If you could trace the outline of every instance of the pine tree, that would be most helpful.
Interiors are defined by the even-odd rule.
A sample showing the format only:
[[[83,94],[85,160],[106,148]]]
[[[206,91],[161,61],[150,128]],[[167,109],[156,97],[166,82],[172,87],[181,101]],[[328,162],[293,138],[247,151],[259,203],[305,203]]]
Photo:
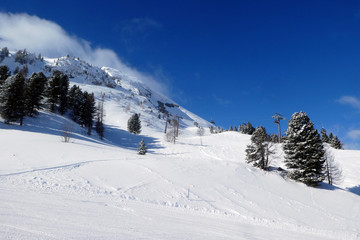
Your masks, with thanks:
[[[323,143],[329,143],[329,137],[328,137],[325,129],[323,128],[322,127],[321,131],[320,135],[321,133],[321,139]]]
[[[97,113],[96,120],[96,131],[98,134],[101,140],[103,139],[104,135],[104,127],[103,123],[104,115],[104,99],[105,95],[103,92],[101,95],[101,98],[98,104],[97,109],[96,115]]]
[[[237,126],[234,126],[234,130],[232,130],[237,132],[238,131]]]
[[[69,85],[69,81],[67,75],[64,74],[59,71],[54,71],[53,76],[49,79],[49,83],[48,88],[46,94],[48,98],[49,108],[51,112],[55,112],[57,106],[59,106],[58,110],[60,114],[64,114],[66,112],[67,106],[67,97]]]
[[[29,78],[27,87],[25,93],[26,111],[27,115],[32,116],[37,115],[39,110],[41,106],[41,102],[43,98],[43,94],[47,81],[47,79],[45,75],[41,72],[39,73],[35,73]]]
[[[143,138],[139,144],[138,149],[138,154],[141,155],[145,155],[147,151],[146,146],[144,140]]]
[[[5,65],[1,66],[0,67],[0,86],[4,83],[7,78],[10,77],[11,74],[10,73],[9,68]]]
[[[343,149],[342,147],[343,145],[336,135],[332,138],[332,139],[330,143],[333,148],[338,149]]]
[[[6,123],[14,122],[20,119],[20,125],[24,124],[23,123],[23,118],[25,114],[25,100],[24,96],[25,88],[25,78],[20,74],[16,74],[11,77],[7,78],[5,82],[2,87],[0,95],[0,112]]]
[[[273,152],[271,148],[271,143],[267,141],[267,135],[266,131],[264,127],[258,127],[254,132],[251,137],[251,144],[248,145],[245,151],[246,151],[246,162],[249,163],[253,163],[253,166],[265,170],[267,170],[269,165],[269,158],[272,153],[273,155]]]
[[[283,147],[285,155],[285,164],[291,171],[288,176],[293,179],[304,183],[310,186],[317,186],[324,178],[323,169],[324,171],[324,151],[320,136],[305,112],[293,113],[289,122],[287,132],[287,138],[285,139]]]
[[[233,127],[231,125],[229,128],[229,131],[233,131]]]
[[[89,94],[86,90],[83,94],[83,101],[81,105],[80,114],[80,118],[79,120],[81,125],[88,128],[87,134],[89,135],[91,134],[91,130],[92,128],[94,115],[96,111],[95,104],[94,94]]]
[[[331,143],[333,141],[334,137],[333,133],[331,131],[328,137],[328,143]]]
[[[82,103],[84,102],[84,98],[83,93],[78,85],[73,85],[70,89],[68,95],[68,107],[71,111],[71,116],[74,121],[78,123],[80,122],[80,115]]]
[[[9,55],[9,51],[7,47],[5,47],[1,49],[0,52],[0,62],[2,62],[5,58],[6,57],[10,56]]]
[[[141,130],[141,122],[139,118],[139,114],[136,114],[136,113],[132,115],[128,121],[128,131],[131,133],[136,134],[140,134]]]

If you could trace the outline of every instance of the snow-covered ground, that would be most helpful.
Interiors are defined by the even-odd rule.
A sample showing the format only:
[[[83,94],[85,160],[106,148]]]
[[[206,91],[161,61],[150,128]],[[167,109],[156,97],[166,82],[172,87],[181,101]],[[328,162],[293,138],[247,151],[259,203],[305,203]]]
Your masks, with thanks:
[[[24,126],[0,124],[0,239],[267,239],[360,239],[360,151],[331,150],[343,171],[343,181],[334,187],[324,184],[316,189],[284,178],[278,171],[264,172],[245,163],[245,149],[250,140],[250,136],[232,132],[211,135],[207,129],[204,137],[197,136],[194,121],[207,128],[209,123],[179,106],[166,108],[171,113],[182,117],[180,135],[175,145],[165,141],[163,130],[165,119],[158,119],[157,101],[173,103],[165,97],[152,92],[140,83],[110,69],[106,68],[115,81],[118,77],[121,87],[111,88],[89,84],[85,78],[78,76],[70,80],[75,84],[99,97],[100,93],[105,93],[105,141],[100,141],[95,134],[87,136],[86,131],[65,117],[43,111],[37,118],[25,118]],[[135,112],[140,112],[143,130],[140,136],[126,132],[128,118]],[[150,151],[144,156],[137,155],[137,145],[143,137]],[[63,127],[72,125],[73,134],[69,143],[62,142]],[[277,146],[278,150],[271,163],[273,167],[283,166],[281,148]]]

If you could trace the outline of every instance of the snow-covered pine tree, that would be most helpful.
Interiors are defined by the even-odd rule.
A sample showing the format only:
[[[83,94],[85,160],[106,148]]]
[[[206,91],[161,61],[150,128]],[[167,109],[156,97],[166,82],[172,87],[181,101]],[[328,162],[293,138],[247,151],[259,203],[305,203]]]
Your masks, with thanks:
[[[129,118],[128,123],[128,131],[131,133],[136,134],[140,134],[141,130],[141,122],[139,116],[139,114],[135,113]]]
[[[290,170],[289,177],[293,179],[304,183],[309,186],[317,186],[319,182],[324,181],[324,151],[322,142],[316,129],[314,129],[313,124],[305,112],[295,112],[292,116],[288,123],[287,136],[284,142],[283,147],[285,155],[285,164]]]
[[[138,154],[141,155],[145,155],[147,151],[146,146],[144,140],[143,138],[139,144],[138,149]]]
[[[329,143],[329,138],[327,134],[325,129],[323,128],[322,127],[321,131],[320,135],[321,133],[321,139],[323,143]]]
[[[328,138],[328,143],[331,143],[333,140],[334,136],[332,132],[330,132]]]
[[[20,74],[16,74],[6,79],[1,89],[0,96],[0,112],[2,117],[5,121],[5,123],[16,122],[14,121],[20,120],[20,125],[24,124],[23,123],[23,118],[25,115],[25,78]]]
[[[330,143],[333,148],[338,149],[343,149],[342,147],[343,145],[336,135],[335,134]]]
[[[233,127],[231,125],[229,128],[229,131],[233,131]]]
[[[265,170],[267,170],[269,165],[269,158],[272,153],[273,155],[273,152],[271,148],[271,143],[267,141],[267,136],[266,129],[263,127],[257,127],[251,137],[251,142],[247,147],[245,151],[246,151],[246,162],[249,163],[253,163],[253,166]]]
[[[29,116],[33,116],[38,114],[38,110],[39,110],[41,106],[41,102],[43,98],[43,94],[47,81],[47,79],[45,75],[41,72],[37,73],[33,73],[33,74],[28,80],[28,82],[27,87],[25,92],[26,114]]]

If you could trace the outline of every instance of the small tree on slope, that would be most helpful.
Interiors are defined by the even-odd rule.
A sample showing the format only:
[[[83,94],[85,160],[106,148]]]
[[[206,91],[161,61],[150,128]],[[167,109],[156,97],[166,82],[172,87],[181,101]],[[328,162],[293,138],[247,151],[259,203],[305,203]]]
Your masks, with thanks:
[[[141,130],[141,122],[139,118],[139,114],[136,114],[136,113],[132,115],[128,121],[128,131],[131,133],[136,134],[140,134]]]
[[[269,164],[269,156],[274,153],[271,149],[271,143],[267,141],[266,142],[267,136],[267,135],[266,131],[264,127],[258,127],[256,129],[251,137],[251,144],[248,145],[245,151],[246,151],[246,162],[249,163],[253,163],[253,166],[265,170],[268,168]]]
[[[146,146],[143,138],[139,144],[138,151],[139,156],[140,155],[145,155],[147,151]]]
[[[305,112],[293,113],[289,122],[286,134],[287,134],[283,147],[285,155],[285,165],[291,170],[289,173],[289,177],[293,179],[304,183],[310,186],[317,186],[319,182],[324,181],[324,151],[321,139],[316,129],[314,129],[313,124]]]

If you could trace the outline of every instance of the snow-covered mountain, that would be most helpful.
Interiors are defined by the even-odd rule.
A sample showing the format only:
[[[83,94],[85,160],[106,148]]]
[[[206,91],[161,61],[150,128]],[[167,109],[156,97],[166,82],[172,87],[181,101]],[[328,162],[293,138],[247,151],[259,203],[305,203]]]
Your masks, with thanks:
[[[0,239],[7,239],[278,239],[360,239],[360,151],[330,149],[343,171],[343,181],[333,186],[323,184],[317,188],[312,188],[285,178],[277,171],[264,172],[245,163],[245,149],[251,137],[234,131],[211,135],[208,130],[202,138],[196,134],[195,121],[201,126],[208,127],[209,123],[196,115],[186,110],[165,96],[154,91],[137,79],[122,71],[105,67],[99,68],[71,56],[51,59],[32,56],[34,60],[28,63],[28,73],[42,71],[49,76],[53,70],[59,70],[69,75],[72,84],[76,84],[98,97],[105,92],[105,138],[102,142],[96,135],[88,136],[85,130],[66,117],[44,111],[36,118],[25,118],[24,126],[0,124]],[[163,133],[165,121],[162,117],[165,112],[182,117],[180,135],[175,144],[166,141]],[[128,118],[134,113],[141,113],[142,131],[140,135],[132,135],[126,130]],[[272,168],[284,167],[281,146],[277,145],[271,164]],[[143,138],[149,150],[145,156],[137,155],[136,147]],[[72,136],[69,144],[62,141],[63,127],[72,126]],[[11,55],[1,63],[9,66],[12,71],[21,66]]]

